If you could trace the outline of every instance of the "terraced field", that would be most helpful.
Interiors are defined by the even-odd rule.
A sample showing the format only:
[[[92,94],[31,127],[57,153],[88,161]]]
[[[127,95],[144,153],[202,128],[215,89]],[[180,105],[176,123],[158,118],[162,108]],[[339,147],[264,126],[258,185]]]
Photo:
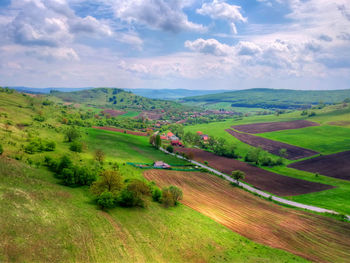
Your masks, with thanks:
[[[224,180],[210,174],[202,173],[152,170],[148,170],[143,174],[147,179],[155,181],[160,186],[165,186],[171,184],[176,185],[182,189],[184,193],[184,198],[182,203],[190,207],[222,224],[236,232],[250,239],[269,246],[282,249],[316,262],[347,262],[350,257],[350,224],[337,221],[333,219],[322,216],[313,215],[305,212],[294,210],[279,206],[254,196],[238,188],[233,187]]]

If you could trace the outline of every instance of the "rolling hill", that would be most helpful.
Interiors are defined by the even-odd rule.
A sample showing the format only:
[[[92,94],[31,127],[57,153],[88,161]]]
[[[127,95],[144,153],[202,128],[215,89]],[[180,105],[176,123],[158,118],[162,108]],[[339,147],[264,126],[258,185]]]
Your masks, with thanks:
[[[220,103],[227,103],[231,104],[231,107],[268,108],[289,109],[308,108],[321,102],[327,104],[331,104],[341,102],[346,98],[350,98],[350,89],[342,90],[324,91],[298,90],[276,89],[249,89],[247,90],[243,90],[235,91],[213,94],[183,98],[182,101],[188,103],[201,103],[205,106]]]
[[[119,109],[129,109],[144,110],[161,109],[178,108],[182,106],[175,102],[171,102],[162,100],[146,98],[141,96],[136,95],[131,92],[116,88],[96,88],[94,89],[89,89],[71,92],[51,91],[49,96],[54,99],[57,98],[62,101],[68,103],[75,103],[82,104],[99,107],[103,107]]]

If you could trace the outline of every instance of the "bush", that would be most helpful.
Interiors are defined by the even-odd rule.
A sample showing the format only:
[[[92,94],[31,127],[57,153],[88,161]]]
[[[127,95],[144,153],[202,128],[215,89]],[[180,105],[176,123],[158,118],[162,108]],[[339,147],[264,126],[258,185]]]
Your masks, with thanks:
[[[43,116],[40,115],[34,116],[33,120],[34,119],[36,121],[42,122],[46,120],[45,119]]]
[[[69,148],[71,151],[76,152],[82,152],[83,148],[83,146],[82,142],[74,141],[73,141]]]
[[[117,206],[117,199],[115,195],[111,192],[107,191],[105,191],[97,197],[96,201],[99,206],[103,209],[113,208]]]
[[[104,192],[107,191],[116,194],[123,188],[123,182],[122,177],[119,172],[113,171],[107,171],[109,170],[102,172],[99,179],[91,185],[91,190],[94,195],[98,196]]]
[[[24,151],[29,154],[33,154],[38,152],[49,151],[54,151],[56,147],[56,143],[53,141],[47,141],[36,138],[34,139],[32,139],[26,147],[25,145]]]
[[[183,197],[183,195],[182,190],[175,186],[171,186],[167,188],[165,188],[163,189],[161,202],[162,202],[163,206],[167,208],[172,206],[176,206],[178,203]]]
[[[2,144],[0,144],[0,155],[2,155],[4,151],[3,148]]]
[[[173,153],[174,149],[172,145],[168,145],[166,149],[168,152]]]
[[[81,135],[80,131],[76,128],[72,126],[73,127],[69,127],[65,132],[65,135],[68,142],[72,142],[77,139],[81,137]]]
[[[157,202],[161,202],[162,196],[162,192],[158,187],[154,187],[154,188],[152,192],[152,197],[153,201]]]
[[[146,207],[147,205],[147,201],[146,196],[150,196],[151,194],[150,187],[143,181],[136,179],[135,178],[127,187],[127,188],[122,191],[119,199],[119,203],[121,206],[130,207],[136,206],[141,207]]]

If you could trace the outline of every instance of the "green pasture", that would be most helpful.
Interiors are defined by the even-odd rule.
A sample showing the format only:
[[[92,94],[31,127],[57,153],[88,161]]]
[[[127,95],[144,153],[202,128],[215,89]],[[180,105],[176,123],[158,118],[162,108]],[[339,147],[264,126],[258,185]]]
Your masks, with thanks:
[[[317,126],[298,129],[285,130],[273,132],[259,134],[259,136],[273,140],[278,141],[305,148],[314,150],[323,154],[330,154],[343,151],[350,150],[350,129],[342,127],[336,126],[325,125],[321,126]]]

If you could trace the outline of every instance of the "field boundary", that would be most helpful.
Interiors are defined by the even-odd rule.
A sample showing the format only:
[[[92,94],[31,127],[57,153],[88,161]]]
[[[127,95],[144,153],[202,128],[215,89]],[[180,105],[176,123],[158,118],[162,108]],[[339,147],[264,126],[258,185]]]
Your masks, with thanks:
[[[247,184],[238,181],[223,173],[205,165],[196,161],[187,159],[182,156],[172,153],[171,153],[164,149],[160,147],[159,149],[165,153],[172,155],[178,158],[186,160],[196,165],[206,169],[218,175],[231,182],[236,184],[240,187],[241,187],[250,192],[271,200],[275,201],[279,203],[299,208],[307,210],[314,212],[323,213],[327,213],[337,215],[341,214],[337,212],[336,211],[318,207],[315,206],[307,205],[289,200],[276,196],[267,193],[263,191],[257,189]],[[345,215],[346,219],[350,222],[350,215]]]

